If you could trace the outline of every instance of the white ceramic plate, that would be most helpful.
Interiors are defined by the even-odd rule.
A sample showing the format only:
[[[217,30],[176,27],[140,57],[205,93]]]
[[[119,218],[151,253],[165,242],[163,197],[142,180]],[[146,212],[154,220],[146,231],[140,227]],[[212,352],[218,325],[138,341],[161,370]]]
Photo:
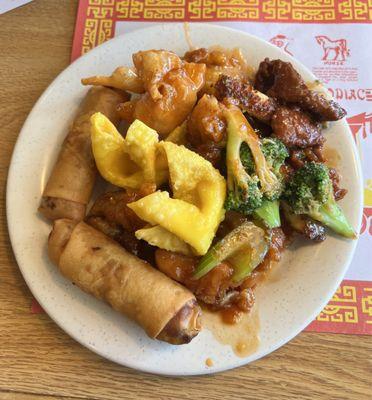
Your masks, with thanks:
[[[85,294],[62,277],[48,259],[46,249],[47,239],[51,226],[39,217],[36,210],[46,181],[75,111],[87,89],[80,84],[80,78],[98,74],[110,74],[117,65],[131,65],[131,54],[139,50],[158,48],[171,49],[182,55],[187,49],[183,24],[167,24],[136,31],[114,39],[98,47],[76,61],[58,76],[37,102],[24,125],[15,148],[9,172],[7,191],[7,214],[10,237],[17,262],[30,289],[49,316],[72,337],[93,351],[117,363],[147,372],[170,375],[187,375],[213,373],[240,366],[262,357],[283,345],[307,326],[316,316],[331,297],[341,281],[354,253],[356,241],[347,241],[330,235],[323,244],[299,246],[290,249],[277,269],[280,279],[267,282],[258,290],[257,297],[260,319],[260,346],[255,353],[245,358],[235,356],[230,347],[219,344],[206,329],[189,344],[177,347],[149,339],[139,327],[101,302]],[[315,77],[302,65],[275,47],[262,40],[238,31],[206,24],[191,24],[191,39],[196,46],[205,47],[217,44],[227,48],[241,47],[250,65],[257,67],[259,62],[266,57],[291,61],[307,82]],[[341,206],[357,231],[360,225],[362,204],[361,175],[356,149],[347,125],[345,121],[338,121],[326,133],[327,143],[338,151],[342,159],[339,169],[343,177],[342,184],[349,191]],[[208,356],[214,360],[214,367],[207,367],[204,362]]]

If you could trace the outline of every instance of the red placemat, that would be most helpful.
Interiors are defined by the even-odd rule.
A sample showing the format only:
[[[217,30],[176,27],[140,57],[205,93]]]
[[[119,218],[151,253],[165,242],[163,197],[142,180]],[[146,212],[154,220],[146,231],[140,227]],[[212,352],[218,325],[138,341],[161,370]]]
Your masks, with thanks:
[[[372,38],[372,0],[320,0],[316,1],[300,0],[114,0],[80,0],[73,45],[72,60],[110,38],[151,24],[163,22],[210,22],[239,29],[259,36],[271,42],[297,58],[310,68],[326,85],[331,93],[348,111],[348,122],[359,149],[362,161],[365,181],[365,204],[362,228],[356,253],[345,279],[329,303],[312,323],[307,327],[307,331],[361,334],[372,334],[372,269],[370,268],[372,255],[372,162],[370,158],[372,143],[372,78],[370,72],[372,61],[372,45],[369,38]]]

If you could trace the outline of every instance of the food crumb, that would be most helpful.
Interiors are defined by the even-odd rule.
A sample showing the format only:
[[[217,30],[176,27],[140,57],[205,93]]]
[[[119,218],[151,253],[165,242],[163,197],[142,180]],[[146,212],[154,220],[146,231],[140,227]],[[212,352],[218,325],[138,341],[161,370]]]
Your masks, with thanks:
[[[205,363],[208,367],[212,367],[214,364],[212,359],[211,358],[207,358],[205,362]]]

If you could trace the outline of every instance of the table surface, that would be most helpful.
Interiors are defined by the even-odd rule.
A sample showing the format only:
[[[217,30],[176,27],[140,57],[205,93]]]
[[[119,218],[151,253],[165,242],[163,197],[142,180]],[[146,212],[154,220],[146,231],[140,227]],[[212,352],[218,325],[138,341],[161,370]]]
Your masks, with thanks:
[[[69,63],[77,6],[77,0],[36,0],[30,4],[0,16],[0,176],[1,188],[0,211],[1,215],[0,240],[0,399],[41,399],[203,399],[211,400],[223,398],[266,399],[367,399],[372,397],[370,378],[372,371],[372,337],[311,333],[302,333],[289,343],[265,358],[241,368],[211,376],[184,378],[170,378],[144,374],[109,362],[86,349],[69,337],[44,314],[30,314],[30,306],[32,297],[19,271],[12,252],[7,233],[5,205],[5,184],[10,157],[19,132],[26,117],[37,99],[50,83]]]

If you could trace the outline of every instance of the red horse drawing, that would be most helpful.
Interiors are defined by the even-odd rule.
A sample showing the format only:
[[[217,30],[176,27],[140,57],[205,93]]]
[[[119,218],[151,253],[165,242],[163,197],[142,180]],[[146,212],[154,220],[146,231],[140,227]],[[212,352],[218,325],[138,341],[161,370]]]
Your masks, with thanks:
[[[342,39],[332,40],[325,36],[315,36],[316,40],[318,44],[322,46],[323,52],[323,56],[322,60],[327,61],[345,61],[346,57],[350,56],[350,51],[347,46],[347,42],[346,39]]]

